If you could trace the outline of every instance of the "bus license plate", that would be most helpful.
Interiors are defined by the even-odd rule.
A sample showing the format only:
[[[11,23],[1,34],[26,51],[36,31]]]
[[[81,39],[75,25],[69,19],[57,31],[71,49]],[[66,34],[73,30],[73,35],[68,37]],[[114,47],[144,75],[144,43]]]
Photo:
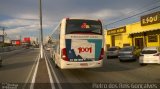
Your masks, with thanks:
[[[81,66],[88,66],[88,63],[80,63]]]

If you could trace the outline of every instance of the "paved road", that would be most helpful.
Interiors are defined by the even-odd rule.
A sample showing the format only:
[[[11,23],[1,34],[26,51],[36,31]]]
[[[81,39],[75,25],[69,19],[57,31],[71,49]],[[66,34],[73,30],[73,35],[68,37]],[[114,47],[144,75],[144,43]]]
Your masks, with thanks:
[[[3,61],[3,65],[0,69],[0,80],[1,86],[0,89],[2,88],[5,89],[7,89],[2,87],[7,86],[7,83],[14,84],[15,84],[16,87],[18,83],[18,87],[22,87],[21,88],[26,86],[26,84],[31,83],[31,81],[33,73],[32,73],[34,70],[35,63],[36,63],[39,52],[39,49],[22,49],[17,52],[18,51],[12,51],[12,53],[8,54],[6,55],[8,55]]]
[[[11,56],[4,60],[4,63],[2,68],[0,68],[0,82],[3,83],[22,83],[22,88],[26,89],[78,89],[91,89],[120,88],[136,88],[140,89],[144,88],[144,84],[152,83],[150,85],[146,85],[147,87],[146,89],[150,89],[148,87],[157,88],[155,87],[160,87],[154,84],[156,83],[160,84],[160,65],[151,65],[143,66],[143,67],[138,64],[138,61],[132,62],[119,62],[118,58],[110,59],[105,59],[104,61],[104,65],[102,68],[88,69],[72,69],[62,70],[53,66],[55,66],[53,61],[50,57],[48,52],[44,52],[46,54],[44,59],[38,59],[39,49],[24,49],[26,50],[22,50],[14,55]],[[134,85],[133,86],[134,83],[139,83]],[[141,85],[139,84],[143,84],[143,88]],[[133,85],[127,85],[129,84],[127,83],[131,84]]]
[[[136,83],[141,83],[145,84],[150,83],[158,83],[160,84],[160,65],[151,65],[143,66],[143,67],[139,65],[138,61],[130,62],[132,61],[124,62],[118,62],[120,61],[116,58],[112,59],[105,59],[104,61],[104,65],[102,68],[88,69],[77,69],[63,70],[55,68],[54,65],[53,61],[50,61],[51,63],[56,76],[61,84],[62,88],[66,89],[66,87],[71,87],[74,89],[80,89],[97,88],[92,84],[97,83],[125,83],[131,83],[129,84]],[[121,86],[121,88],[126,88],[130,88],[130,86],[126,87],[125,86]],[[120,88],[119,86],[116,86],[112,88]],[[131,87],[133,88],[139,86],[137,85],[133,86]],[[153,85],[154,87],[152,88],[155,88],[159,85]],[[48,54],[48,59],[50,59],[49,56]]]

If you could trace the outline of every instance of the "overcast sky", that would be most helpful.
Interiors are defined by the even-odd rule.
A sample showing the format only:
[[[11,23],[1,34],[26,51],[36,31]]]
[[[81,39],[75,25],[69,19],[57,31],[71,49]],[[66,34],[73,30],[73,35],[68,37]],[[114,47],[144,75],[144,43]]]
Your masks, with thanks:
[[[104,28],[109,27],[115,27],[138,21],[139,21],[139,19],[142,14],[126,20],[121,22],[120,22],[107,26],[106,25],[110,23],[135,14],[138,13],[142,12],[148,9],[158,6],[160,6],[160,0],[42,0],[43,16],[43,27],[44,35],[45,37],[50,34],[59,21],[63,18],[67,17],[88,18],[97,19],[101,19],[104,25]],[[0,0],[0,26],[2,26],[7,27],[5,32],[6,32],[9,37],[13,39],[17,38],[21,35],[23,37],[30,36],[34,36],[38,37],[39,31],[39,0]],[[156,9],[145,13],[143,14],[147,14],[156,11],[160,11],[160,7]],[[0,34],[2,34],[1,30]]]

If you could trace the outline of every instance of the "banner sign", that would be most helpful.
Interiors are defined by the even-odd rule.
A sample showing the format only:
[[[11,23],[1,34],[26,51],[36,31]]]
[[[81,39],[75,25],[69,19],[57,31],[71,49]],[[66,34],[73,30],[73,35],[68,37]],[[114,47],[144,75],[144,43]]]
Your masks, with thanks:
[[[122,33],[126,32],[126,26],[122,27],[121,27],[110,30],[107,31],[107,35],[115,34],[120,33]]]
[[[144,26],[153,24],[160,23],[160,11],[152,13],[151,14],[145,15],[141,17],[141,26]]]

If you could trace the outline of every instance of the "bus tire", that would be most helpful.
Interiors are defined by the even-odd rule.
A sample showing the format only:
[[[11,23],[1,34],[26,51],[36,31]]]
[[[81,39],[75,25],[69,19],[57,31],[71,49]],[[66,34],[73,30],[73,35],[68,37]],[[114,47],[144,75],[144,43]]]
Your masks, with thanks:
[[[0,63],[0,67],[2,67],[2,60]]]
[[[148,65],[144,63],[140,63],[140,66],[145,66]]]
[[[2,57],[0,55],[0,67],[2,67]]]
[[[55,68],[58,68],[58,66],[55,62]]]

